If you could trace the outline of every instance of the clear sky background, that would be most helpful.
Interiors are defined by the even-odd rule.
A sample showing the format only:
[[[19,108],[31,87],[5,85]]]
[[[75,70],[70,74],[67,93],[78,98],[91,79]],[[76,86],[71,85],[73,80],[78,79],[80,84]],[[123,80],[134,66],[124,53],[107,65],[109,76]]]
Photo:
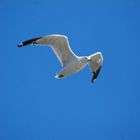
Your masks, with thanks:
[[[61,0],[1,0],[0,3],[0,140],[140,140],[140,61],[140,0]],[[67,78],[58,80],[53,77],[61,68],[59,63],[51,49],[47,47],[36,47],[30,46],[18,49],[17,44],[31,38],[55,33],[67,35],[73,50],[77,55],[90,55],[98,51],[102,52],[104,59],[104,63],[100,75],[94,84],[91,83],[92,75],[87,67],[78,73]]]

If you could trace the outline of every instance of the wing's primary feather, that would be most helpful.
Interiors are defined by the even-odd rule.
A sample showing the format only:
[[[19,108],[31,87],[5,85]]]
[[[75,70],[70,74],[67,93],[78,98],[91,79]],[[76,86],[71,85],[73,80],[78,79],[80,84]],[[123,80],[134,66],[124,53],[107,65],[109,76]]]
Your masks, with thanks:
[[[91,59],[91,63],[90,61],[89,66],[90,70],[93,74],[92,82],[94,82],[97,78],[100,72],[103,62],[103,57],[101,53],[99,52],[98,52],[88,57]]]
[[[92,83],[96,80],[100,72],[101,69],[101,65],[96,72],[93,72]]]
[[[19,44],[18,43],[18,47],[26,46],[30,44],[34,44],[36,41],[37,40],[43,37],[36,37],[38,38],[33,38],[29,40],[23,42]]]

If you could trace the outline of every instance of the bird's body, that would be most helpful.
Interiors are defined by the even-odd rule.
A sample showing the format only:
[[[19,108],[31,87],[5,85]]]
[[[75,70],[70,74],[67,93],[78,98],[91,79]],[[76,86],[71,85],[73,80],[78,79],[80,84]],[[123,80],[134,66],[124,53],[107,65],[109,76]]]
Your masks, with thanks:
[[[67,37],[63,35],[47,35],[49,36],[45,36],[32,39],[26,41],[19,44],[18,46],[20,47],[25,46],[31,44],[39,46],[47,46],[51,47],[54,52],[56,55],[61,64],[62,68],[62,70],[54,77],[59,78],[61,78],[66,77],[79,71],[83,68],[84,68],[88,63],[91,71],[94,75],[92,79],[92,82],[96,79],[98,75],[103,62],[103,58],[101,53],[99,52],[96,53],[92,55],[87,57],[88,56],[79,56],[75,55],[73,51],[71,50]]]
[[[84,61],[86,62],[82,62],[81,59],[83,59],[79,57],[78,59],[78,56],[76,60],[75,58],[75,60],[70,62],[69,64],[62,68],[62,70],[54,77],[59,78],[60,78],[68,76],[77,72],[83,69],[88,63],[89,62]]]

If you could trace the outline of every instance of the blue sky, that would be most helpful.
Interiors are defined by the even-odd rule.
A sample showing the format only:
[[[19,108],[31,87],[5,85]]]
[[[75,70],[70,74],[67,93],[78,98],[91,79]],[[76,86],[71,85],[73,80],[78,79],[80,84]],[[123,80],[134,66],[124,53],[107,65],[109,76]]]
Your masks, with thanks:
[[[139,75],[140,67],[139,57],[140,47],[140,2],[137,0],[97,0],[77,0],[73,1],[59,0],[27,0],[0,0],[0,41],[0,95],[0,140],[140,140],[140,90],[139,85],[140,73]],[[55,74],[61,69],[60,65],[51,49],[47,47],[35,47],[31,46],[23,48],[16,48],[18,43],[31,38],[55,33],[67,35],[72,49],[78,55],[90,55],[98,51],[102,52],[104,59],[104,64],[96,83],[92,84],[91,81],[92,76],[87,67],[78,73],[65,79],[59,80],[54,78]]]

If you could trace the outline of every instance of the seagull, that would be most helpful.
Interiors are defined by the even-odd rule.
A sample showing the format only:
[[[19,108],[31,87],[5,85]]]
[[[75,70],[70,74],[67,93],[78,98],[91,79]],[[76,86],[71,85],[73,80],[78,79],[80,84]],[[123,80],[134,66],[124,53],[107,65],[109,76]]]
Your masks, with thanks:
[[[88,63],[89,67],[89,68],[93,75],[91,82],[93,83],[97,78],[100,72],[103,62],[103,57],[101,52],[97,52],[89,56],[78,56],[74,53],[70,47],[69,42],[67,36],[63,35],[55,34],[51,34],[53,35],[48,35],[31,39],[20,43],[19,42],[18,47],[21,47],[26,46],[31,44],[37,46],[46,46],[51,47],[53,51],[57,57],[61,64],[62,68],[59,73],[56,74],[55,78],[59,78],[57,79],[63,78],[76,73],[83,69]]]

